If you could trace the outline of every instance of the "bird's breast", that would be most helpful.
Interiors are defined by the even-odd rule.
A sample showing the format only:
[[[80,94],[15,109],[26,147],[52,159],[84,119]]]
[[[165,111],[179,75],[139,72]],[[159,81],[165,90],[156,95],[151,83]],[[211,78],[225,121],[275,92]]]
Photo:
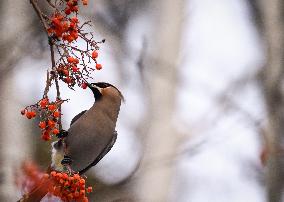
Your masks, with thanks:
[[[67,155],[71,157],[73,161],[72,166],[73,170],[78,171],[88,166],[95,159],[111,140],[115,129],[115,124],[116,120],[112,121],[110,116],[102,110],[92,110],[90,109],[83,115],[72,125],[68,131],[69,133],[66,139],[67,151]]]

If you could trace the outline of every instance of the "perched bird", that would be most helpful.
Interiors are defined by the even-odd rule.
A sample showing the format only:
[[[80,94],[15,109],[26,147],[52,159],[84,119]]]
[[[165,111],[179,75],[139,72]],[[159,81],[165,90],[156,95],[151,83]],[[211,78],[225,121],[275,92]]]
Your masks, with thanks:
[[[87,171],[91,167],[97,164],[110,150],[116,141],[117,135],[115,129],[121,103],[124,99],[120,91],[114,86],[108,83],[103,82],[93,83],[87,85],[92,91],[94,95],[95,101],[92,107],[88,110],[83,111],[74,117],[71,122],[70,127],[67,131],[62,131],[59,135],[60,139],[52,145],[52,163],[51,167],[57,170],[62,170],[63,166],[60,164],[69,164],[72,170],[81,174]]]

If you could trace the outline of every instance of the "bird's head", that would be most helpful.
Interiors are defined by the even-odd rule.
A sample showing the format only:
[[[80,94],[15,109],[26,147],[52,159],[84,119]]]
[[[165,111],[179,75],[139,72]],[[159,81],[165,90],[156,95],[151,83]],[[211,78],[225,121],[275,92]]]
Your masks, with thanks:
[[[96,101],[97,101],[103,98],[103,97],[107,97],[116,99],[120,99],[120,100],[124,101],[124,98],[122,94],[116,87],[111,84],[104,82],[98,82],[96,83],[88,83],[87,85],[92,91],[94,95]]]

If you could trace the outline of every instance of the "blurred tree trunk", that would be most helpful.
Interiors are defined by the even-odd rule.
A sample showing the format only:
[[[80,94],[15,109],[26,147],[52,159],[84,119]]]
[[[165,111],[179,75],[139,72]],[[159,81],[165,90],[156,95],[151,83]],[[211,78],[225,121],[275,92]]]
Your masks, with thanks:
[[[25,126],[18,121],[17,119],[21,118],[19,114],[19,108],[17,108],[20,99],[17,95],[17,90],[15,87],[13,77],[13,67],[25,53],[23,51],[23,45],[26,44],[25,36],[30,36],[27,34],[22,34],[26,32],[31,32],[31,17],[26,14],[28,13],[27,8],[29,5],[27,1],[18,0],[14,1],[0,1],[0,8],[1,9],[0,16],[0,27],[1,25],[0,34],[0,63],[1,61],[0,70],[0,166],[0,201],[16,201],[19,196],[17,196],[17,191],[15,183],[15,170],[19,167],[20,163],[29,153],[28,141],[23,131],[26,130]]]
[[[164,202],[169,200],[170,192],[172,184],[173,172],[174,165],[172,162],[175,158],[179,138],[172,124],[175,97],[176,93],[176,85],[177,69],[179,54],[183,12],[183,0],[178,0],[174,2],[170,0],[160,0],[151,2],[154,13],[153,21],[152,38],[148,43],[150,50],[148,53],[147,61],[145,61],[146,78],[150,92],[150,96],[149,117],[147,125],[149,125],[147,136],[145,136],[144,144],[145,148],[144,155],[139,169],[137,174],[137,179],[135,188],[135,192],[138,197],[138,201],[157,202]],[[172,163],[165,163],[165,160]]]
[[[284,64],[284,4],[283,0],[272,0],[268,1],[262,0],[260,4],[264,29],[264,34],[267,45],[267,63],[264,72],[264,93],[267,105],[269,123],[268,130],[268,144],[269,148],[268,171],[267,181],[268,183],[268,202],[280,202],[282,198],[283,185],[284,179],[284,164],[283,155],[284,133],[284,101],[283,86]]]

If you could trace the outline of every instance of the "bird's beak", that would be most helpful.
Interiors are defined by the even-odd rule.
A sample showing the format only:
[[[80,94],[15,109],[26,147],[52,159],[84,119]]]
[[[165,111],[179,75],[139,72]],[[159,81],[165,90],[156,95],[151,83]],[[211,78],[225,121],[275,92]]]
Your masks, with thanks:
[[[92,85],[89,83],[87,83],[87,87],[92,88]]]
[[[93,84],[87,83],[87,85],[91,90],[96,89],[101,93],[102,93],[102,88],[98,87],[94,82]]]

